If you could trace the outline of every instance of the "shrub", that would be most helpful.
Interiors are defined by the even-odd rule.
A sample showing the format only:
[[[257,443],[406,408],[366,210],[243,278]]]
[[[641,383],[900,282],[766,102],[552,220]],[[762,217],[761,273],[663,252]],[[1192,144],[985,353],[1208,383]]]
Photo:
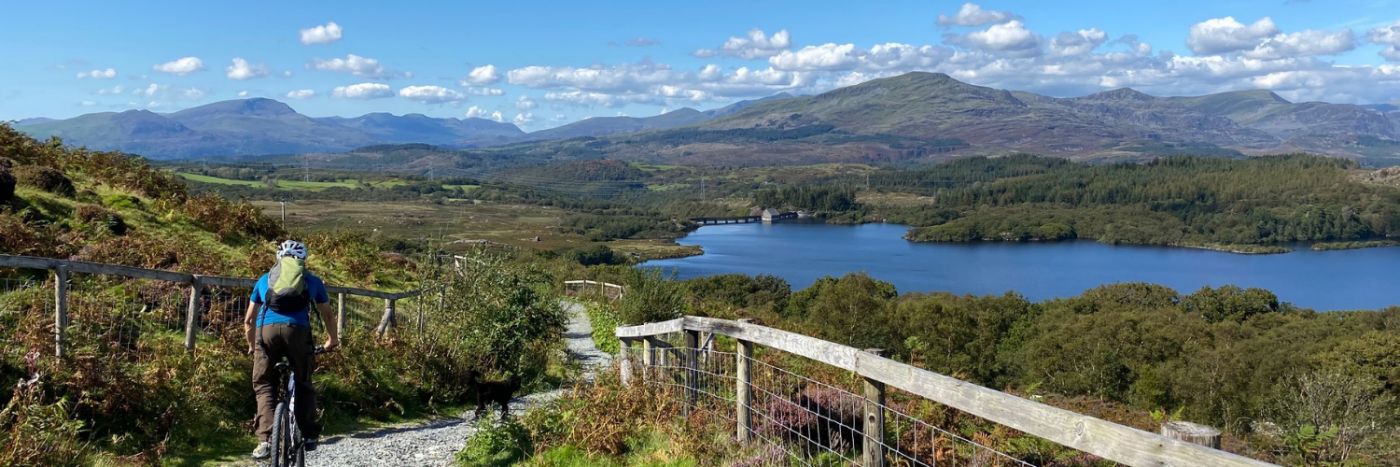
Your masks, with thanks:
[[[513,465],[526,459],[534,450],[529,432],[518,422],[511,420],[494,426],[489,417],[483,417],[478,424],[478,431],[468,439],[465,447],[456,455],[457,465],[468,467],[501,467]]]
[[[71,416],[68,401],[44,402],[44,394],[35,381],[22,382],[15,389],[8,403],[0,413],[0,428],[6,433],[8,440],[5,447],[0,452],[0,465],[75,465],[84,451],[78,436],[84,424]]]
[[[82,223],[93,228],[116,235],[125,235],[128,227],[123,218],[113,211],[100,207],[92,205],[83,205],[78,208],[76,212],[77,220]]]
[[[52,236],[26,223],[21,216],[8,214],[0,210],[0,232],[4,233],[0,238],[0,251],[10,254],[40,256],[48,256],[53,250]]]
[[[0,157],[0,203],[4,203],[13,198],[16,184],[16,179],[11,172],[13,164],[11,160],[7,158]]]
[[[30,165],[18,167],[12,170],[18,182],[27,185],[33,186],[45,191],[67,197],[72,197],[77,193],[72,182],[63,172],[51,167]]]
[[[631,325],[668,320],[683,316],[688,310],[682,283],[664,279],[659,270],[649,269],[647,270],[637,270],[632,273],[619,307],[618,319],[622,325]]]
[[[101,198],[102,204],[113,209],[140,209],[142,205],[141,200],[133,196],[122,194],[111,194]]]
[[[573,250],[570,255],[574,261],[584,266],[603,265],[618,265],[627,263],[627,259],[624,255],[620,255],[605,245],[596,245],[592,247]]]
[[[230,239],[242,237],[264,240],[272,240],[283,235],[284,231],[278,223],[270,218],[262,215],[261,211],[249,204],[243,202],[235,203],[216,196],[208,195],[199,195],[189,198],[184,204],[184,211],[200,225],[216,234],[222,239]]]

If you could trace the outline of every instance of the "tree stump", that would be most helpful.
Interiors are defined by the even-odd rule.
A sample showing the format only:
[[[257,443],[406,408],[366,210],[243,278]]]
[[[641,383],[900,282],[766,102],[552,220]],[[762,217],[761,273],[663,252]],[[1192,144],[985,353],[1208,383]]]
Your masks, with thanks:
[[[1164,436],[1174,439],[1207,446],[1216,449],[1220,449],[1221,443],[1221,432],[1209,426],[1183,421],[1171,421],[1162,424],[1160,433]]]

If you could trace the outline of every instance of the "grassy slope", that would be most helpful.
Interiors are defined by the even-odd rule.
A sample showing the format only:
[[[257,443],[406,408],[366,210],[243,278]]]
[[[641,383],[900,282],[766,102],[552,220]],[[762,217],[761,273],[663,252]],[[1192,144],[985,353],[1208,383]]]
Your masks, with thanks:
[[[62,361],[47,356],[38,359],[43,389],[31,414],[18,419],[0,416],[0,428],[13,442],[58,452],[64,463],[118,465],[158,462],[171,465],[192,465],[242,457],[254,442],[242,425],[251,415],[248,373],[237,324],[217,324],[220,335],[202,334],[195,355],[183,351],[183,330],[137,319],[140,347],[130,348],[105,341],[107,329],[94,322],[104,314],[128,316],[121,306],[104,311],[82,302],[73,304],[72,348]],[[40,230],[44,251],[31,253],[220,275],[252,277],[264,271],[274,241],[239,235],[220,235],[196,218],[190,206],[158,196],[104,182],[100,177],[83,172],[70,162],[48,162],[0,145],[0,155],[23,165],[57,164],[76,187],[76,195],[55,194],[21,183],[13,200],[0,202],[0,220]],[[402,343],[350,346],[343,353],[326,358],[316,378],[326,397],[338,401],[325,411],[328,433],[419,416],[461,404],[460,395],[425,399],[424,371],[403,357]],[[313,250],[310,266],[329,283],[402,291],[414,286],[413,265],[390,263],[375,245],[351,234],[308,234]],[[32,321],[14,310],[34,309],[32,316],[45,316],[43,287],[23,292],[0,291],[0,329],[0,371],[6,376],[25,373],[25,352],[52,347],[51,332],[29,326],[45,326],[45,320]],[[92,303],[114,303],[155,292],[133,290],[131,284],[79,275],[73,278],[73,289]],[[81,210],[105,209],[121,217],[128,228],[123,234],[110,233],[79,217]],[[46,274],[0,270],[0,277],[29,277],[42,282]],[[202,205],[215,218],[233,219],[218,204]],[[81,431],[70,432],[54,428],[59,421],[81,424]],[[15,434],[35,429],[46,437],[43,441]],[[0,464],[21,461],[0,452]],[[350,338],[366,344],[373,340],[352,333]],[[61,412],[48,412],[56,403],[67,408]]]

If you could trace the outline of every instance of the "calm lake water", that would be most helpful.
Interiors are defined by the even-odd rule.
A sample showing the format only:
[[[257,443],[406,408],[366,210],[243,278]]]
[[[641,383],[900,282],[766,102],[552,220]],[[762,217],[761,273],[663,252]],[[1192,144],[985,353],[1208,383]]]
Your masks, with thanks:
[[[1112,246],[1086,241],[1036,244],[1012,243],[952,244],[911,243],[902,239],[906,226],[886,224],[852,226],[800,223],[705,226],[678,242],[703,247],[703,256],[653,261],[644,264],[675,272],[681,279],[731,273],[779,275],[797,289],[805,288],[822,276],[864,271],[875,278],[894,283],[900,292],[935,291],[984,295],[1015,291],[1034,301],[1077,295],[1098,285],[1121,282],[1147,282],[1165,285],[1187,294],[1204,286],[1234,285],[1270,289],[1284,301],[1316,310],[1375,309],[1400,304],[1400,247],[1320,252],[1304,249],[1281,255],[1245,255],[1181,248]]]

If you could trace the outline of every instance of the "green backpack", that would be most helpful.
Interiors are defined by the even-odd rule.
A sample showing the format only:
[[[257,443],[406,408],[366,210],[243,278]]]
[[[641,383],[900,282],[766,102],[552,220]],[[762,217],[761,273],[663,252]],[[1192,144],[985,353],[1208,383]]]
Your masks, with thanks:
[[[279,258],[277,264],[268,272],[268,286],[265,298],[265,303],[268,309],[284,314],[300,313],[308,310],[310,300],[309,293],[305,278],[306,273],[304,260],[288,256]]]

